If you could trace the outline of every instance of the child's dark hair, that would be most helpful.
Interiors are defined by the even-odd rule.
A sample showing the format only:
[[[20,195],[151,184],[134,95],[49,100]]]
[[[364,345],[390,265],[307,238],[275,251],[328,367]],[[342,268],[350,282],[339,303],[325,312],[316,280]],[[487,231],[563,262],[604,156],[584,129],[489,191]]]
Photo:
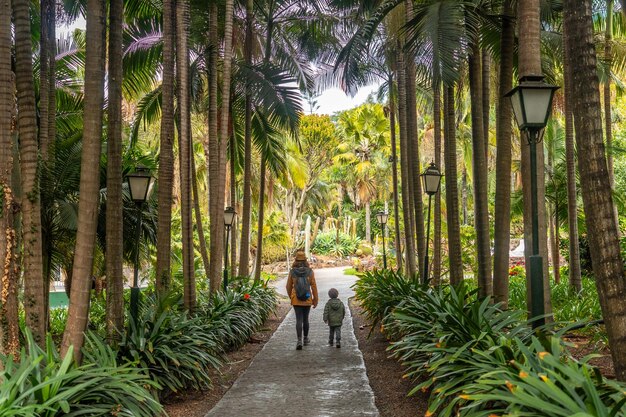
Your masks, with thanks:
[[[331,288],[328,292],[329,297],[332,299],[337,298],[339,293],[338,294],[338,290],[334,288]]]

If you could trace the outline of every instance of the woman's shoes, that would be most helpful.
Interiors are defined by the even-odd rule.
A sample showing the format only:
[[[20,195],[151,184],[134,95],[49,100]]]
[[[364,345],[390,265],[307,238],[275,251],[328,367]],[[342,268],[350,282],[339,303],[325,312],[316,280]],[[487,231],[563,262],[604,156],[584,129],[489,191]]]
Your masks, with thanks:
[[[304,340],[304,346],[308,346],[310,343],[310,339],[307,337],[305,337]]]
[[[300,341],[297,342],[296,350],[302,350],[303,348],[302,342]]]

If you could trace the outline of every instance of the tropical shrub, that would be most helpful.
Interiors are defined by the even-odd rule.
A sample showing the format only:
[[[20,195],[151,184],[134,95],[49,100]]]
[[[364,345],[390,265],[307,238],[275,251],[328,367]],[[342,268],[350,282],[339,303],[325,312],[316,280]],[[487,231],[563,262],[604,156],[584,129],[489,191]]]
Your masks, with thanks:
[[[160,298],[150,297],[141,305],[138,320],[130,319],[128,332],[124,333],[119,344],[118,357],[141,368],[142,372],[161,387],[161,397],[185,389],[208,389],[211,383],[208,373],[209,369],[220,366],[220,341],[214,333],[208,331],[208,327],[200,317],[191,317],[179,307],[180,298],[173,295]]]
[[[352,237],[344,233],[331,230],[326,232],[318,233],[312,247],[313,252],[320,255],[329,255],[339,257],[344,257],[350,255],[355,254],[359,248],[361,241],[358,237]]]
[[[377,270],[364,273],[353,286],[357,298],[365,310],[367,318],[371,321],[374,328],[403,301],[422,289],[422,287],[417,280],[412,280],[406,279],[402,273],[387,269],[388,270]]]
[[[158,384],[130,364],[119,366],[115,354],[104,342],[92,335],[87,335],[85,362],[79,366],[74,362],[72,349],[61,359],[49,335],[44,348],[39,347],[35,342],[31,333],[26,331],[27,349],[22,349],[19,361],[15,361],[13,357],[0,357],[4,366],[0,373],[0,416],[41,417],[68,416],[104,416],[151,417],[162,413],[162,407],[151,394],[149,390],[158,388]]]
[[[208,296],[204,295],[197,316],[203,323],[207,332],[211,334],[218,341],[220,351],[227,351],[240,346],[246,342],[252,334],[269,316],[275,309],[277,302],[277,295],[275,291],[262,283],[251,283],[247,278],[233,282],[233,287],[226,293],[221,292]]]
[[[563,349],[561,341],[556,337],[543,341],[533,337],[529,344],[518,339],[513,341],[513,349],[519,352],[515,359],[504,362],[497,367],[479,376],[474,383],[465,387],[463,397],[469,402],[465,409],[461,409],[460,415],[471,416],[505,415],[558,417],[575,416],[622,417],[626,416],[626,384],[608,380],[595,368],[587,362],[596,355],[590,355],[580,361],[570,358]],[[485,357],[492,352],[477,352],[477,356]],[[482,408],[481,412],[476,411]]]

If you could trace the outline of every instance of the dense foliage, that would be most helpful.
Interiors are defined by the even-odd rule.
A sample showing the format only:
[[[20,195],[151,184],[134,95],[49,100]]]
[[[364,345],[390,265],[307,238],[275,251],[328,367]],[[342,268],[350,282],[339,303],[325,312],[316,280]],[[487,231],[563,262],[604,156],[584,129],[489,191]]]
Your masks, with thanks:
[[[577,415],[612,416],[626,416],[626,385],[607,380],[589,362],[590,357],[577,361],[567,352],[567,344],[560,336],[567,328],[555,333],[547,326],[539,336],[534,335],[524,318],[525,312],[518,310],[503,311],[488,299],[477,299],[475,290],[469,290],[465,284],[455,288],[448,286],[433,288],[422,286],[394,272],[378,271],[364,275],[354,286],[357,296],[372,322],[383,322],[382,330],[393,340],[389,350],[407,369],[405,377],[415,381],[413,391],[427,390],[431,393],[427,416],[487,416],[497,414],[552,417]],[[576,295],[569,300],[576,303]]]

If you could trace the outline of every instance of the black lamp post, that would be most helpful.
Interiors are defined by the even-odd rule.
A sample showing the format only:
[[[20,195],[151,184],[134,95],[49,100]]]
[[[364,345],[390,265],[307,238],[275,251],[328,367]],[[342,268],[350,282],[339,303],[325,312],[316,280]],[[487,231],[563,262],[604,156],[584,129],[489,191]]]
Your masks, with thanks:
[[[237,213],[233,207],[227,207],[224,212],[224,223],[226,230],[226,235],[224,255],[224,261],[223,282],[224,290],[226,293],[228,286],[228,271],[229,267],[228,262],[229,257],[228,252],[229,254],[230,231],[235,219]]]
[[[541,326],[545,323],[544,295],[543,288],[544,279],[543,274],[543,260],[539,252],[539,235],[537,181],[537,162],[536,151],[537,145],[541,140],[540,133],[546,126],[551,112],[553,96],[555,92],[559,87],[547,84],[543,81],[544,77],[540,75],[531,75],[520,78],[519,85],[505,95],[510,98],[515,118],[520,130],[527,133],[527,138],[530,146],[531,178],[531,206],[532,228],[532,255],[530,256],[531,314],[533,318],[533,328]]]
[[[142,212],[144,203],[149,199],[154,184],[154,180],[149,169],[143,166],[137,166],[134,172],[127,175],[126,179],[132,200],[135,202],[137,211],[137,219],[136,242],[135,240],[136,247],[133,284],[131,288],[131,295],[130,310],[132,318],[136,319],[138,314],[139,288],[138,276],[139,266],[139,257],[142,222]]]
[[[379,211],[377,214],[377,219],[379,223],[381,226],[382,231],[383,253],[383,261],[384,269],[387,269],[387,259],[386,255],[385,238],[385,234],[386,226],[388,219],[388,215],[389,214],[384,211]]]
[[[442,174],[434,163],[435,162],[431,162],[427,169],[421,174],[424,192],[429,196],[428,213],[427,231],[426,250],[424,260],[424,268],[422,281],[425,285],[428,281],[429,269],[429,254],[428,256],[429,248],[430,225],[431,219],[431,209],[432,197],[439,191]]]

